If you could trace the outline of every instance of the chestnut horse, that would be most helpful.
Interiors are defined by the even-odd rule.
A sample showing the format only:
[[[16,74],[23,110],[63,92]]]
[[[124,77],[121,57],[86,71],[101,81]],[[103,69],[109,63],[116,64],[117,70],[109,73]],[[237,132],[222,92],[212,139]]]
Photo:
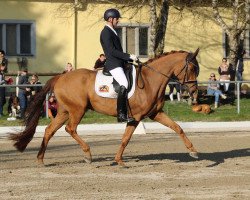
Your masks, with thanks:
[[[116,99],[104,98],[97,95],[94,90],[96,71],[85,69],[80,69],[67,73],[58,75],[50,79],[39,93],[36,95],[34,100],[27,109],[25,116],[24,123],[25,128],[22,132],[14,134],[10,134],[10,139],[15,141],[14,145],[19,151],[23,152],[28,144],[32,139],[36,131],[36,127],[38,123],[40,115],[40,110],[43,106],[47,92],[54,91],[58,104],[58,112],[54,120],[47,126],[41,146],[37,157],[38,163],[43,164],[44,155],[49,141],[59,128],[67,121],[65,130],[78,142],[85,154],[83,158],[86,162],[90,163],[92,159],[90,148],[88,144],[80,138],[76,131],[79,123],[88,109],[94,110],[100,113],[113,116],[117,115],[116,107],[117,103]],[[199,69],[198,63],[196,59],[199,49],[193,53],[189,53],[185,51],[172,51],[161,55],[142,64],[142,68],[137,69],[137,76],[139,76],[135,92],[129,100],[129,105],[130,109],[129,114],[135,118],[135,121],[127,124],[122,140],[121,144],[115,158],[118,165],[125,166],[122,157],[125,148],[130,140],[133,133],[139,122],[143,119],[148,117],[153,120],[158,122],[174,130],[180,137],[183,141],[186,147],[190,152],[190,156],[198,159],[198,153],[179,125],[171,119],[163,112],[163,108],[165,100],[165,89],[171,77],[176,77],[181,84],[185,84],[189,89],[191,95],[197,88],[197,83],[196,79],[198,75]]]

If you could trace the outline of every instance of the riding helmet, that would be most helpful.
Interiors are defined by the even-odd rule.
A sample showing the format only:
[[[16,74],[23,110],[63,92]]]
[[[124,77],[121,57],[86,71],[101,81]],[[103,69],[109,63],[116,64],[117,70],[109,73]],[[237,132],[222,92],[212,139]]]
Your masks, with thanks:
[[[113,8],[106,10],[104,14],[104,17],[105,21],[108,21],[109,18],[121,18],[121,16],[118,10]]]

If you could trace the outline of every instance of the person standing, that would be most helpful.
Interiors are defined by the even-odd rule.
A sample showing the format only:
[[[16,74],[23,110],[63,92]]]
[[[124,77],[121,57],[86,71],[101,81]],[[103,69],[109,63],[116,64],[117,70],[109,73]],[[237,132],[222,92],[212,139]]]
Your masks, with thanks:
[[[0,117],[4,116],[3,115],[3,107],[6,102],[5,91],[5,87],[0,87]],[[5,83],[5,74],[4,76],[5,67],[6,66],[2,65],[0,67],[0,85],[4,85]]]
[[[107,23],[101,32],[100,38],[100,42],[106,57],[106,62],[104,67],[104,71],[108,71],[119,84],[120,85],[118,94],[117,103],[117,118],[118,122],[130,122],[134,121],[134,118],[128,116],[128,105],[127,94],[128,82],[125,75],[123,70],[125,63],[131,60],[135,61],[139,60],[137,56],[132,54],[124,53],[121,44],[120,40],[116,31],[115,32],[115,27],[117,27],[119,20],[121,16],[118,10],[113,8],[105,11],[104,15],[104,19]]]
[[[8,71],[8,60],[5,56],[5,51],[4,50],[0,50],[0,64],[1,66],[5,66],[4,73],[7,73]]]
[[[169,97],[171,102],[174,102],[174,89],[176,90],[176,94],[178,102],[182,101],[181,100],[180,85],[177,83],[173,84],[169,84],[169,90],[170,88],[169,93]]]
[[[223,86],[223,89],[226,94],[228,92],[230,83],[229,82],[231,77],[230,72],[230,68],[226,58],[223,58],[222,61],[221,65],[218,68],[218,72],[220,76],[219,81],[224,82],[226,83],[221,83],[221,86]]]
[[[26,86],[20,86],[18,90],[18,95],[20,107],[21,113],[21,118],[24,118],[25,111],[27,106],[27,94],[28,90]],[[27,70],[24,69],[19,72],[21,72],[18,80],[18,85],[23,85],[28,84],[28,81]]]
[[[104,68],[106,60],[106,58],[104,54],[100,54],[99,58],[97,59],[94,66],[94,70],[101,69],[99,68]]]
[[[34,96],[42,89],[42,86],[33,86],[31,85],[37,85],[42,83],[40,82],[37,74],[33,74],[29,83],[31,86],[29,87],[27,89],[28,93],[27,91],[28,102],[30,102],[34,100]]]
[[[244,49],[240,54],[238,58],[237,65],[236,69],[237,69],[236,73],[237,81],[243,81],[243,75],[242,77],[244,69],[244,64],[243,60],[244,56],[246,53],[246,52]],[[241,88],[241,84],[240,82],[240,86]]]

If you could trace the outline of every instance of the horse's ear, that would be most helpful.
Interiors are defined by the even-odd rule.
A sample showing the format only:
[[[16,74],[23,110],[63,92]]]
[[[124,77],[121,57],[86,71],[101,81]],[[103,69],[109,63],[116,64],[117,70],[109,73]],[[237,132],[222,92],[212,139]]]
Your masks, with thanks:
[[[193,53],[190,52],[187,57],[187,61],[193,61],[191,60],[195,59],[199,52],[199,48],[197,48],[197,50]]]
[[[197,49],[193,54],[192,59],[194,59],[198,54],[200,49],[198,47]]]

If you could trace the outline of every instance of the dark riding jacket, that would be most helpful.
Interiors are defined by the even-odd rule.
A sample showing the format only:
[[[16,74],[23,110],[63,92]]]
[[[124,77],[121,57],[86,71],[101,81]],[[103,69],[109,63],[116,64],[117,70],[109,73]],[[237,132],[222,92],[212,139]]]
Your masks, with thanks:
[[[130,54],[124,53],[123,51],[119,37],[107,26],[105,26],[101,33],[100,37],[100,41],[105,55],[106,57],[105,70],[109,71],[118,67],[124,67],[124,64],[128,61],[130,60]]]

